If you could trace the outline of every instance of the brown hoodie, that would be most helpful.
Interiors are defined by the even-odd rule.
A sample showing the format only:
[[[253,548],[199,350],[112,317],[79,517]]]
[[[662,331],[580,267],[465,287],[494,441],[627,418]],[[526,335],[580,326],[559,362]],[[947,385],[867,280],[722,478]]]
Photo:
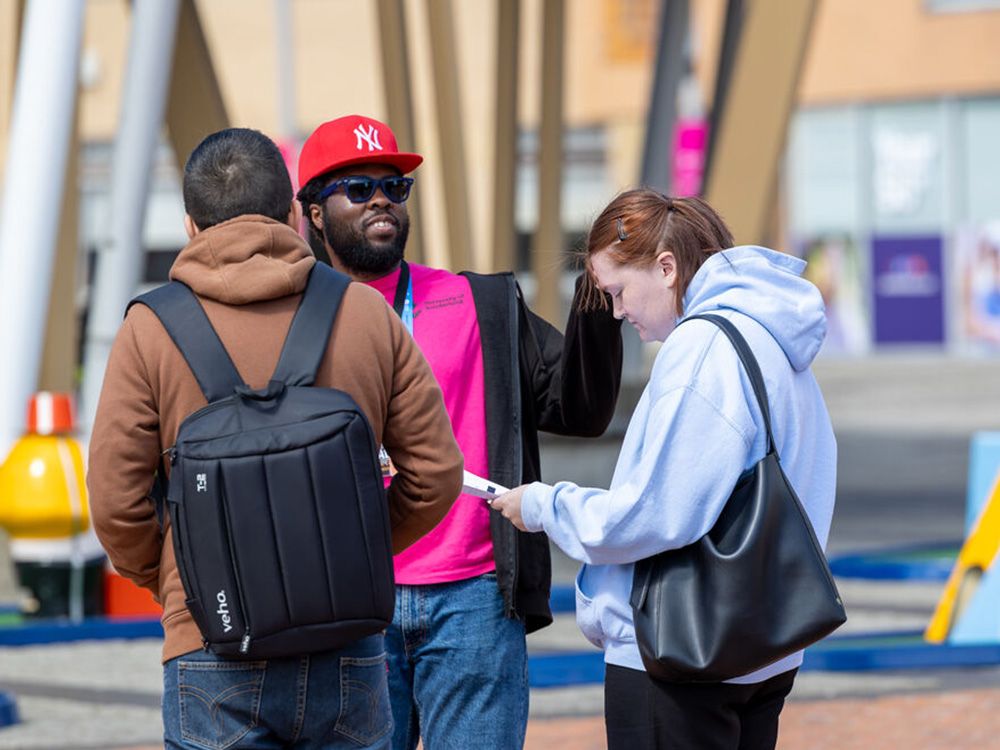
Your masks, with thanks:
[[[181,420],[207,403],[184,359],[152,311],[139,304],[130,310],[117,336],[110,355],[90,443],[88,485],[94,527],[113,564],[120,574],[151,590],[164,609],[164,661],[202,647],[202,638],[187,608],[175,561],[169,522],[162,537],[148,493],[161,452],[173,445]],[[399,319],[378,292],[362,284],[350,284],[333,327],[330,346],[317,371],[316,385],[341,389],[352,396],[369,419],[377,440],[384,444],[398,472],[387,490],[394,552],[398,553],[430,530],[444,517],[461,488],[463,463],[437,383],[424,358]],[[287,332],[315,259],[304,240],[289,226],[260,216],[241,216],[199,233],[180,253],[169,275],[194,290],[241,376],[252,389],[264,387],[273,373]]]

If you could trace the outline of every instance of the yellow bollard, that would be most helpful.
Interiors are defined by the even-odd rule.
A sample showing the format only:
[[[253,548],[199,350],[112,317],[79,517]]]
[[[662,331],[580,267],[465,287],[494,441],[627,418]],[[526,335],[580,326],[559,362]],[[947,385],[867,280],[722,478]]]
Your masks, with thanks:
[[[73,409],[70,395],[41,392],[32,397],[29,407],[27,432],[16,444],[0,468],[0,523],[11,535],[11,552],[20,581],[34,596],[33,614],[44,615],[68,614],[77,621],[85,614],[100,614],[103,553],[88,532],[90,521],[85,482],[85,462],[80,444],[72,437]],[[95,572],[86,570],[96,560]]]

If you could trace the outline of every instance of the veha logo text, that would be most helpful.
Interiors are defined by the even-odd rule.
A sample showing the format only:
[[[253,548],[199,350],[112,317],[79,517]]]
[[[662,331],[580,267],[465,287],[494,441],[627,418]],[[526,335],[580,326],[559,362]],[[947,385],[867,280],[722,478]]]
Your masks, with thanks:
[[[224,590],[220,590],[217,594],[217,600],[219,604],[219,607],[216,612],[220,617],[224,629],[224,633],[228,633],[232,629],[231,618],[228,607],[227,598]]]

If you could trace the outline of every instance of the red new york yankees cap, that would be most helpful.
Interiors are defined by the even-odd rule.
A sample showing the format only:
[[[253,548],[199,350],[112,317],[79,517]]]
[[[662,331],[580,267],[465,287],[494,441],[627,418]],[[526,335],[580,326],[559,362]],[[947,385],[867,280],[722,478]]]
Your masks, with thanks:
[[[423,157],[417,154],[399,152],[395,136],[387,125],[375,119],[359,115],[348,115],[327,122],[319,126],[304,143],[298,162],[299,185],[304,186],[313,178],[330,171],[355,164],[379,163],[394,166],[404,174],[412,171],[423,161]]]

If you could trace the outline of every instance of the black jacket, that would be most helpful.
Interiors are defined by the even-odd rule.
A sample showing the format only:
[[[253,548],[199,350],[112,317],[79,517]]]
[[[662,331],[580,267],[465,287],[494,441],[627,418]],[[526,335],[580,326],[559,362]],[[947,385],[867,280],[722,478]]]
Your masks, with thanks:
[[[620,323],[607,311],[578,312],[579,282],[564,336],[527,308],[511,273],[484,275],[467,272],[476,308],[483,351],[489,477],[508,488],[540,479],[538,430],[564,435],[594,437],[603,433],[612,418],[620,386],[622,362]],[[529,633],[553,622],[550,608],[551,564],[548,539],[543,533],[522,533],[497,513],[491,514],[491,528],[498,583],[504,598],[507,616],[523,620]]]

